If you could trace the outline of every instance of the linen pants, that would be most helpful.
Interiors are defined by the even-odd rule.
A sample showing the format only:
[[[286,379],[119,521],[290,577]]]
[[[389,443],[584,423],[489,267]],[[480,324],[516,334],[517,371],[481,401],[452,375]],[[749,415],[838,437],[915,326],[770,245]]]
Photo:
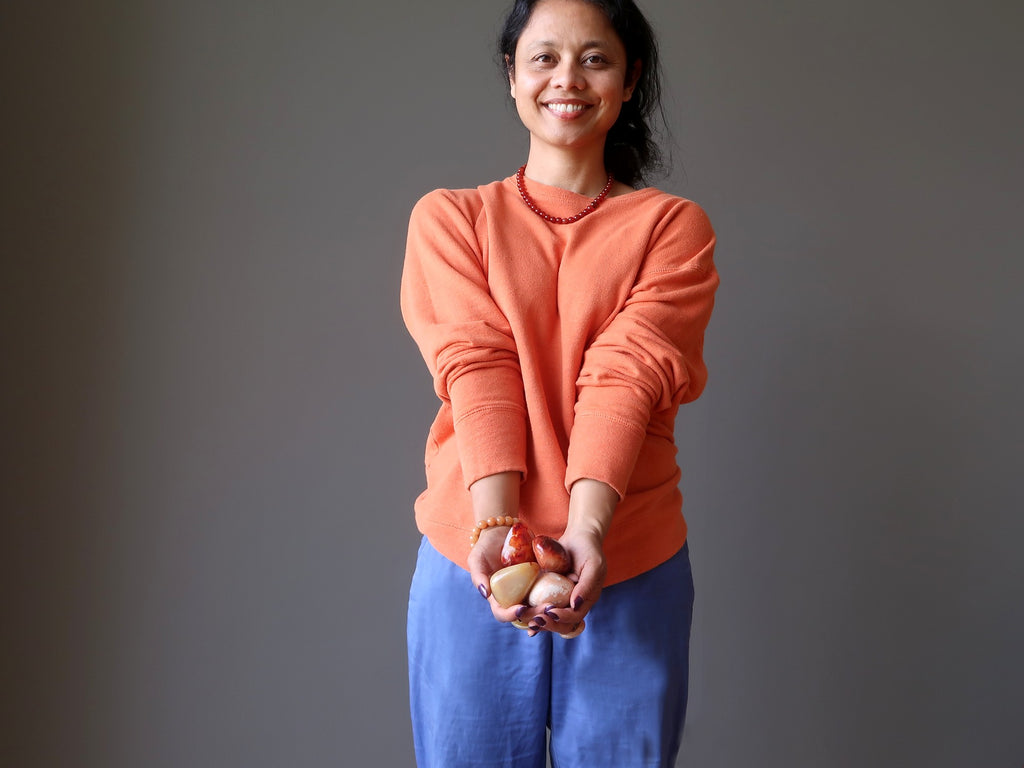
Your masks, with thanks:
[[[424,536],[411,585],[407,626],[412,724],[418,768],[545,768],[548,727],[552,768],[668,768],[673,765],[680,745],[687,699],[689,637],[693,602],[693,585],[687,546],[659,567],[606,589],[586,618],[585,631],[568,641],[548,631],[529,638],[526,632],[496,621],[465,571],[438,553]]]

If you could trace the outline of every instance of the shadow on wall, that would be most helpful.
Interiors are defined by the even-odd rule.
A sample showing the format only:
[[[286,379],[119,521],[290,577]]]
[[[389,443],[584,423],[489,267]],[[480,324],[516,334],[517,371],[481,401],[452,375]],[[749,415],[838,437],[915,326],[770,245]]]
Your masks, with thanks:
[[[132,575],[117,572],[118,525],[126,504],[126,478],[119,476],[123,353],[121,327],[133,205],[133,137],[139,119],[138,34],[125,7],[55,6],[36,3],[5,14],[3,54],[19,63],[6,79],[6,183],[11,193],[5,200],[5,299],[0,304],[8,348],[5,353],[6,407],[0,534],[5,614],[15,619],[3,622],[6,651],[2,654],[6,765],[54,766],[76,753],[86,766],[98,740],[109,738],[119,729],[106,706],[111,694],[104,670],[117,663],[111,643],[120,583]]]

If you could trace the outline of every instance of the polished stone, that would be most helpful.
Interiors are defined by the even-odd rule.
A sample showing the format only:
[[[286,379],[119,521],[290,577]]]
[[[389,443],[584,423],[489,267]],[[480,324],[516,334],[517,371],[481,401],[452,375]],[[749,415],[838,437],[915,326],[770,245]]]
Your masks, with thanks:
[[[496,572],[491,576],[490,583],[491,592],[495,599],[501,607],[506,608],[522,603],[541,570],[536,562],[527,562],[506,567]]]
[[[566,577],[557,573],[545,572],[533,583],[528,596],[528,604],[532,606],[550,605],[557,608],[563,608],[569,606],[569,598],[574,586],[573,582]]]

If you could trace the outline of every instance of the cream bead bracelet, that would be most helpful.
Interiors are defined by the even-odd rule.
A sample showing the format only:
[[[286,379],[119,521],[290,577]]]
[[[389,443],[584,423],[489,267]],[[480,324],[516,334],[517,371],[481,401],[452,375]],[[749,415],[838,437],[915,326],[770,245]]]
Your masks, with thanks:
[[[496,517],[491,517],[477,522],[471,532],[470,537],[470,547],[474,546],[477,542],[482,531],[490,527],[511,526],[519,522],[519,518],[508,516],[500,516]]]

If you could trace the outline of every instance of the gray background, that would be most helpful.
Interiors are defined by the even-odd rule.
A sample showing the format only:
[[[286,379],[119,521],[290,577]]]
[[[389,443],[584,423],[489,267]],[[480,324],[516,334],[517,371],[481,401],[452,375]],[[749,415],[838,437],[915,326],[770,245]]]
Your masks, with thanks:
[[[418,538],[409,511],[422,482],[422,442],[435,405],[426,372],[400,322],[397,293],[408,210],[434,186],[469,186],[511,174],[525,157],[526,140],[491,64],[491,45],[504,4],[468,0],[350,4],[316,1],[7,3],[0,19],[2,93],[2,469],[0,535],[0,764],[20,768],[412,765],[405,683],[404,600]],[[1020,2],[649,0],[644,4],[663,41],[675,165],[662,187],[702,202],[717,227],[722,288],[707,339],[710,387],[681,417],[678,433],[697,590],[690,711],[680,763],[692,766],[1020,766],[1024,761],[1024,579],[1022,493],[1022,146]]]

